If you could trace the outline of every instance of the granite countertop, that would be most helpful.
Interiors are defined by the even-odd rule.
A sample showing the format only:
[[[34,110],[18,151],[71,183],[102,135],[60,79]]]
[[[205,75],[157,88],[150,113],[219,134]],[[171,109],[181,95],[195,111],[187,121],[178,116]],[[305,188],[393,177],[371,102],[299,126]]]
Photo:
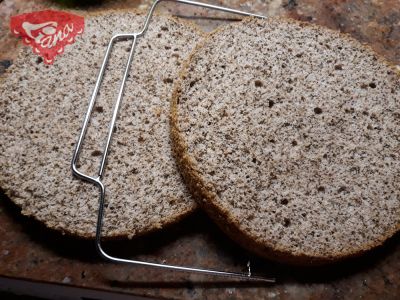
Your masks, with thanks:
[[[262,298],[295,299],[303,298],[312,299],[398,299],[400,292],[400,245],[398,234],[381,247],[360,258],[329,266],[310,269],[280,265],[251,255],[226,238],[212,222],[201,212],[162,232],[134,240],[108,242],[104,245],[111,253],[125,257],[173,264],[240,271],[246,271],[249,260],[253,271],[276,277],[278,282],[274,285],[219,278],[107,263],[101,260],[96,254],[93,242],[69,237],[48,229],[34,220],[21,216],[17,207],[1,193],[0,208],[0,278],[11,278],[116,292],[139,296],[172,299],[257,299]],[[279,15],[319,24],[348,33],[357,39],[367,44],[393,64],[400,65],[400,0],[329,0],[325,1],[309,0],[233,0],[205,1],[272,16]],[[44,1],[0,0],[0,74],[10,65],[15,57],[18,40],[9,34],[8,24],[10,15],[51,7],[60,8],[56,1]],[[228,21],[227,16],[220,13],[207,14],[202,10],[165,3],[160,11],[188,17],[208,30]],[[151,1],[121,1],[103,1],[102,6],[78,8],[83,11],[110,8],[147,8]]]

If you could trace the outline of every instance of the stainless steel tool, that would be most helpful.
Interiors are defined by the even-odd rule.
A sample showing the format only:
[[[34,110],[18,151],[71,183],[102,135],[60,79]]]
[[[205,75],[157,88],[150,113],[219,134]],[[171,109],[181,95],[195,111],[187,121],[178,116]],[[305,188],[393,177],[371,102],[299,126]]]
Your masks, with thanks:
[[[194,1],[178,0],[156,0],[152,5],[146,17],[145,21],[141,30],[134,33],[123,33],[114,35],[110,40],[106,51],[88,107],[76,147],[74,151],[71,166],[74,175],[95,185],[100,189],[100,195],[97,224],[96,227],[96,247],[100,255],[105,259],[112,262],[152,267],[169,270],[181,271],[211,275],[222,276],[256,281],[275,282],[275,279],[255,276],[251,273],[249,263],[248,266],[248,273],[227,272],[223,271],[181,266],[163,264],[126,259],[112,256],[105,252],[101,244],[101,240],[105,198],[105,187],[102,181],[106,164],[108,152],[111,143],[115,125],[118,117],[118,113],[121,103],[124,91],[125,83],[129,72],[132,59],[134,55],[137,42],[140,38],[144,38],[152,18],[154,12],[159,3],[164,2],[175,2],[180,4],[200,7],[245,16],[251,16],[261,18],[265,18],[265,16],[250,13],[242,11],[214,5]],[[113,110],[111,122],[110,122],[97,177],[90,176],[78,170],[77,163],[82,146],[88,127],[92,112],[109,58],[113,46],[115,42],[128,39],[132,41],[128,57],[116,101]]]

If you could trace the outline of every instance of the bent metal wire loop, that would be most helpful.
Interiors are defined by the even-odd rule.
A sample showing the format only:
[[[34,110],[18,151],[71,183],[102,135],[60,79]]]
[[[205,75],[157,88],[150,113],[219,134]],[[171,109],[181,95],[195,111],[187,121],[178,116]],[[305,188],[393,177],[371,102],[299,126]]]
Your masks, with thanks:
[[[79,178],[92,183],[99,187],[100,191],[99,208],[96,229],[96,248],[101,257],[111,262],[152,267],[163,269],[196,273],[211,275],[222,276],[247,280],[270,282],[275,282],[275,279],[255,276],[251,275],[250,268],[248,273],[227,272],[223,271],[189,267],[155,263],[126,259],[112,256],[105,252],[101,245],[101,238],[103,221],[105,198],[105,187],[102,182],[109,148],[117,119],[126,81],[138,39],[145,35],[150,23],[154,12],[158,4],[162,2],[173,2],[205,8],[246,16],[265,18],[264,16],[245,12],[237,10],[199,2],[182,0],[156,0],[153,3],[146,17],[143,27],[140,32],[114,35],[109,42],[105,54],[97,79],[84,120],[82,128],[74,152],[71,165],[73,174]],[[132,40],[129,54],[120,86],[118,94],[113,110],[112,118],[110,122],[98,173],[96,177],[87,175],[78,170],[77,163],[84,139],[88,128],[91,115],[109,58],[114,43],[120,40]]]

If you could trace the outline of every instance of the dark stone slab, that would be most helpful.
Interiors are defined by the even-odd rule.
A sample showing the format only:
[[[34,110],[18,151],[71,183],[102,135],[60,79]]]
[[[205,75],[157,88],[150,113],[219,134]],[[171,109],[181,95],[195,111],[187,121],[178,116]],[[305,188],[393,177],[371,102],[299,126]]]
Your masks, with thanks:
[[[393,63],[399,65],[400,63],[400,1],[396,0],[331,0],[327,1],[311,0],[285,0],[286,4],[285,8],[288,16],[301,20],[319,24],[322,25],[348,33],[356,39],[369,45],[377,52]]]

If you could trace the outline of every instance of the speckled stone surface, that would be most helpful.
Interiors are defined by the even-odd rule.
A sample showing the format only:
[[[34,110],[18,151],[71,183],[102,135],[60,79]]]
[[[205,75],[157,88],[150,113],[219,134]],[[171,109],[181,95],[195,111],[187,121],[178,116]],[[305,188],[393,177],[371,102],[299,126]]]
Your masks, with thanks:
[[[18,210],[5,196],[0,195],[0,276],[48,282],[167,299],[379,299],[397,299],[400,294],[400,245],[399,234],[390,240],[382,247],[359,259],[323,268],[309,269],[288,267],[263,260],[248,254],[226,238],[208,218],[201,213],[166,231],[131,241],[119,241],[106,244],[111,253],[126,257],[170,263],[240,271],[246,271],[247,261],[251,262],[252,271],[276,277],[278,282],[274,285],[240,282],[223,278],[214,278],[105,263],[97,256],[92,242],[74,239],[49,230],[36,222],[21,216]],[[326,1],[308,0],[255,0],[206,1],[270,15],[285,15],[298,19],[320,24],[349,33],[360,41],[365,42],[394,64],[400,65],[400,1],[396,0],[330,0]],[[8,33],[9,16],[53,6],[60,8],[51,1],[2,0],[0,4],[0,73],[11,64],[18,41]],[[225,16],[219,13],[208,14],[212,19],[204,19],[204,12],[190,8],[177,7],[170,3],[163,3],[159,10],[185,16],[189,16],[196,12],[196,16],[190,18],[206,29],[210,30],[221,24],[226,23]],[[102,6],[84,8],[90,10],[108,8],[133,7],[147,8],[151,1],[105,1]]]

